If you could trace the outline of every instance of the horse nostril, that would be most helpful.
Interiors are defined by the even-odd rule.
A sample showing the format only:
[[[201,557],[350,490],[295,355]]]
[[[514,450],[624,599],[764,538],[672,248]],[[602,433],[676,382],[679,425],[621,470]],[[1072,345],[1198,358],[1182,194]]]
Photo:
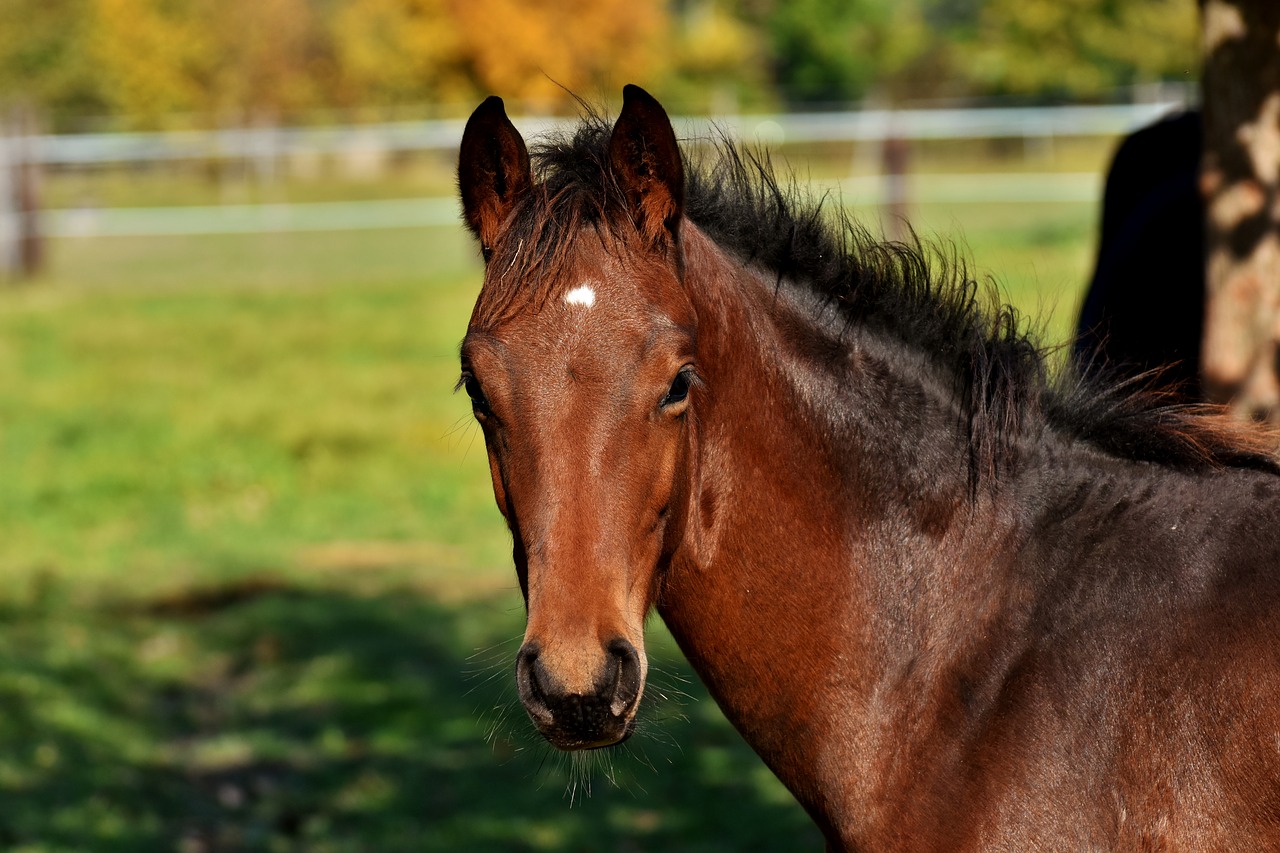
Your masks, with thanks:
[[[541,667],[538,661],[540,650],[536,643],[531,642],[525,644],[518,652],[516,666],[516,678],[519,695],[523,703],[536,717],[549,717],[550,713],[547,707],[545,690],[540,682],[538,671]]]
[[[610,712],[616,717],[622,717],[633,708],[639,697],[642,687],[641,670],[639,656],[634,646],[626,639],[618,638],[609,643],[607,648],[611,658],[613,679]]]

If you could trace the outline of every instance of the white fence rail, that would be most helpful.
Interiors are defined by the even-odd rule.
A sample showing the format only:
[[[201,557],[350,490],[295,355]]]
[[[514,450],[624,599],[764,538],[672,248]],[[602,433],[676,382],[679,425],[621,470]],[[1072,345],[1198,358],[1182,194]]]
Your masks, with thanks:
[[[1036,139],[1122,135],[1182,106],[1178,101],[1129,105],[843,112],[674,118],[676,129],[685,139],[700,140],[718,133],[771,146],[817,142],[881,143],[888,139],[919,140],[1023,138]],[[55,168],[96,165],[121,165],[190,160],[246,160],[273,171],[275,162],[298,154],[381,155],[398,152],[453,151],[460,143],[463,121],[434,121],[305,128],[246,128],[203,132],[131,133],[32,136],[10,150],[23,150],[28,161]],[[447,197],[353,201],[142,208],[95,208],[47,210],[40,214],[39,232],[48,237],[143,236],[372,229],[454,225],[459,221],[456,200]],[[1091,173],[948,174],[936,175],[909,173],[902,184],[912,202],[1092,202],[1101,195],[1101,176]],[[832,185],[845,205],[886,204],[888,191],[882,176],[850,178]],[[566,126],[568,121],[518,117],[515,122],[528,137]]]
[[[716,117],[676,117],[672,122],[685,139],[707,138],[719,129],[734,137],[772,144],[836,141],[865,142],[896,138],[911,140],[978,138],[1028,138],[1114,135],[1126,133],[1183,105],[1175,101],[1143,104],[1017,108],[878,110],[831,113],[796,113]],[[276,128],[266,127],[206,131],[118,133],[36,136],[31,147],[35,161],[47,165],[97,164],[202,159],[249,159],[283,156],[301,152],[334,153],[369,147],[390,152],[453,150],[460,142],[464,123],[461,119],[345,126]],[[565,126],[567,120],[517,118],[514,123],[528,136]]]
[[[456,226],[462,221],[458,202],[452,198],[417,198],[305,203],[236,204],[204,206],[111,208],[83,208],[45,211],[41,231],[49,237],[134,237],[313,231],[335,231]],[[913,203],[1064,202],[1095,202],[1100,198],[1102,177],[1092,172],[1076,173],[914,174],[907,176],[907,194]],[[850,206],[885,204],[888,200],[886,182],[881,177],[856,177],[829,184],[833,197]]]

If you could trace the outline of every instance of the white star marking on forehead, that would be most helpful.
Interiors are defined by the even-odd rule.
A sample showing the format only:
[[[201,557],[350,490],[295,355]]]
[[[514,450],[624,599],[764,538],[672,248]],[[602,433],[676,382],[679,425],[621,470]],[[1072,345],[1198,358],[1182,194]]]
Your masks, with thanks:
[[[594,290],[590,285],[583,284],[574,288],[567,293],[564,298],[565,303],[569,305],[576,305],[589,308],[593,306],[596,300],[596,295]]]

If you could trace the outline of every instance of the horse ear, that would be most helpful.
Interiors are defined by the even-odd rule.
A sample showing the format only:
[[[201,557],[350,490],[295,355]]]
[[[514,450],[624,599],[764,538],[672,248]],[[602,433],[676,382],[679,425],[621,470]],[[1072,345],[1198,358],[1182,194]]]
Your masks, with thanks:
[[[642,233],[650,240],[656,240],[665,233],[676,240],[684,199],[684,175],[681,155],[670,120],[659,102],[638,86],[628,85],[623,89],[624,105],[612,132],[609,148],[611,168],[627,200],[632,214]]]
[[[479,240],[486,260],[516,202],[532,187],[530,160],[524,141],[505,113],[503,100],[492,95],[476,108],[466,124],[461,143],[458,168],[458,182],[466,223]]]

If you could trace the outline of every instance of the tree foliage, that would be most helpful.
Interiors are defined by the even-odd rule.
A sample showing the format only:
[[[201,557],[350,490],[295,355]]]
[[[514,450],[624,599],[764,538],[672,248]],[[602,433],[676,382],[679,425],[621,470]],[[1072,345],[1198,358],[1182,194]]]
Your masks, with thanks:
[[[770,82],[768,71],[758,59],[766,53],[763,29],[744,19],[728,3],[715,0],[695,0],[676,7],[672,22],[670,44],[665,50],[668,61],[663,87],[684,109],[716,113],[732,112],[742,104],[758,103],[769,98]]]
[[[336,99],[344,103],[377,105],[463,99],[474,92],[467,72],[462,39],[457,27],[442,25],[449,13],[445,0],[353,0],[338,8],[330,19],[328,36],[334,47],[337,71]]]
[[[0,0],[0,100],[6,94],[20,97],[46,107],[53,105],[81,114],[102,111],[105,107],[105,92],[97,77],[95,65],[83,49],[92,28],[91,0]]]
[[[524,109],[553,110],[571,102],[570,91],[592,99],[615,96],[620,84],[635,80],[661,91],[679,109],[722,109],[740,103],[852,102],[874,93],[893,99],[1001,93],[1097,95],[1132,82],[1182,76],[1198,65],[1194,0],[564,0],[0,0],[0,100],[17,93],[56,116],[105,114],[135,125],[155,125],[181,114],[204,123],[268,119],[312,110],[407,104],[471,104],[483,94],[498,92]]]
[[[454,7],[455,19],[474,78],[482,90],[502,93],[543,107],[566,99],[566,90],[592,96],[605,91],[612,92],[628,81],[648,79],[661,69],[663,36],[667,26],[664,6],[631,0],[457,0]]]
[[[928,41],[917,3],[891,0],[780,0],[765,18],[776,84],[787,100],[840,102],[865,95],[877,82],[889,81],[921,55]]]
[[[174,113],[194,113],[241,121],[245,115],[274,115],[324,103],[328,53],[308,0],[93,0],[95,17],[89,48],[102,76],[108,102],[117,112],[145,124]]]
[[[1037,94],[1066,93],[1077,95],[1097,95],[1119,86],[1168,78],[1198,78],[1198,19],[1192,0],[991,0],[981,11],[971,73],[975,85],[989,90]]]

